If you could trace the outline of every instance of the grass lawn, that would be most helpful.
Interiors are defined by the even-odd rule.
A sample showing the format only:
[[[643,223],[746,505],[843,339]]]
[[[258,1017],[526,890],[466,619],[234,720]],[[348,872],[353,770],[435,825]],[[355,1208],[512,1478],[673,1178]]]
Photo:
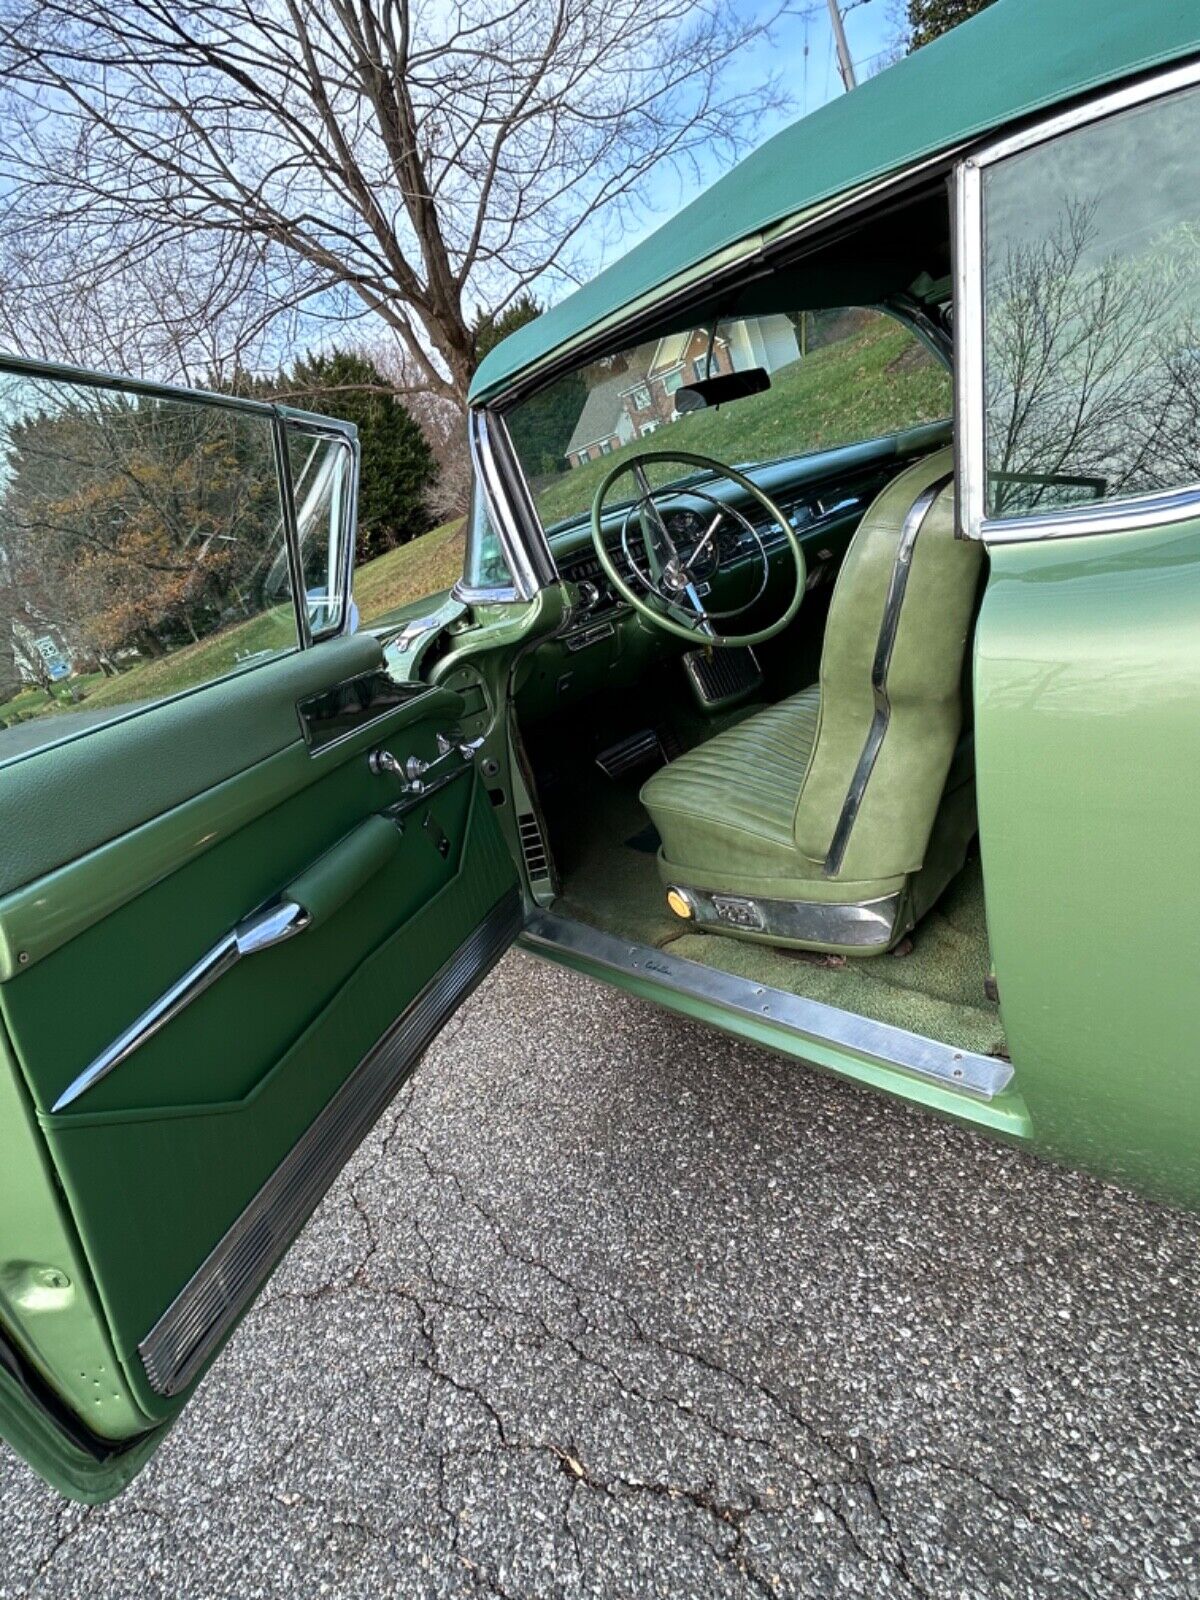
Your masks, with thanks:
[[[0,718],[6,719],[18,716],[38,715],[57,708],[71,709],[70,688],[65,684],[56,684],[51,691],[52,699],[48,698],[45,690],[40,687],[29,687],[0,705]],[[97,672],[77,675],[69,682],[84,694],[94,685],[104,681],[104,673]]]
[[[354,591],[362,625],[374,623],[397,609],[449,588],[462,575],[465,549],[465,530],[463,520],[457,519],[432,530],[423,536],[363,565],[355,572]]]
[[[96,672],[69,680],[86,693],[82,703],[90,709],[129,704],[166,697],[233,671],[257,656],[292,649],[295,636],[291,606],[276,608],[154,660],[139,661],[113,679]],[[463,572],[464,528],[459,518],[356,569],[354,587],[362,625],[371,624],[391,612],[450,587]],[[41,689],[29,689],[0,706],[0,720],[47,715],[77,709],[62,685],[52,704]]]
[[[641,450],[680,448],[731,463],[767,460],[853,442],[951,415],[951,377],[901,325],[883,317],[857,334],[817,350],[773,374],[769,392],[717,409],[692,413],[649,436],[544,482],[537,494],[538,509],[546,526],[587,510],[602,479],[621,460]],[[614,486],[614,499],[627,498],[632,491],[632,478]],[[665,468],[663,479],[678,476],[678,469]]]

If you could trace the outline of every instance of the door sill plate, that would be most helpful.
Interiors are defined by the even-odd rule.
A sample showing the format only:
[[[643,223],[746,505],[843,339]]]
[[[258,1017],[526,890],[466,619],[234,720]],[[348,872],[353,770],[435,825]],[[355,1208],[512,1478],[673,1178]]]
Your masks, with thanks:
[[[764,986],[648,946],[638,945],[551,912],[537,911],[528,917],[521,941],[533,949],[555,949],[673,993],[695,996],[759,1022],[765,1021],[802,1041],[841,1048],[876,1065],[897,1069],[979,1101],[990,1101],[1009,1086],[1014,1067],[1005,1060],[968,1051],[823,1003]]]

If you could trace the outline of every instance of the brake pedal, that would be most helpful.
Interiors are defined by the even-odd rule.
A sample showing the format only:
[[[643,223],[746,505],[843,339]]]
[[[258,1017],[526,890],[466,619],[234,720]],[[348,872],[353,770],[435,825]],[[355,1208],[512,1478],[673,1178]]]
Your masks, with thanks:
[[[665,764],[666,758],[658,733],[653,729],[645,729],[628,736],[598,753],[595,759],[598,767],[609,779],[616,780],[643,766]]]

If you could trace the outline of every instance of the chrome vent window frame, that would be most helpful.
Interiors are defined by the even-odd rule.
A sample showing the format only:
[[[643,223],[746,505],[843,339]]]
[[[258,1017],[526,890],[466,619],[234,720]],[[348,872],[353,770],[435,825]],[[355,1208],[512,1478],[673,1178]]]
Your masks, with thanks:
[[[986,469],[984,342],[984,177],[988,167],[1115,115],[1200,85],[1200,60],[1194,60],[1107,91],[970,151],[954,167],[951,180],[955,350],[954,359],[957,515],[959,536],[992,545],[1122,532],[1200,518],[1200,481],[1167,490],[1115,499],[1107,503],[1004,518],[986,516]]]
[[[336,419],[327,419],[281,406],[277,412],[276,451],[282,477],[290,556],[296,593],[296,612],[304,648],[356,632],[358,620],[353,590],[354,585],[361,456],[356,430],[337,425]],[[314,632],[311,628],[303,570],[303,554],[287,442],[289,434],[333,441],[346,451],[348,459],[335,574],[331,574],[340,592],[341,603],[337,622]]]
[[[490,601],[530,600],[541,590],[559,581],[549,544],[502,416],[490,408],[473,408],[469,415],[469,445],[474,476],[480,485],[513,582],[485,592]],[[472,596],[479,597],[484,591],[471,589]]]

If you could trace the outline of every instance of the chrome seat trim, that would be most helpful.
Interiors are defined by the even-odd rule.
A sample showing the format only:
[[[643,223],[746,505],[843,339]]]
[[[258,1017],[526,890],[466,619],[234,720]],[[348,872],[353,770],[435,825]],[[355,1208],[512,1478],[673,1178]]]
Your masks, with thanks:
[[[1010,1084],[1014,1069],[1009,1061],[964,1050],[819,1002],[767,987],[648,946],[637,945],[550,912],[537,911],[527,919],[521,943],[537,952],[561,951],[668,992],[706,999],[759,1022],[766,1020],[800,1040],[837,1046],[879,1065],[898,1069],[975,1099],[991,1100]]]
[[[824,877],[834,877],[840,872],[867,785],[871,776],[891,718],[891,703],[888,690],[888,674],[917,539],[928,515],[942,492],[954,480],[952,471],[940,477],[920,492],[905,517],[897,549],[872,665],[871,682],[874,705],[872,720],[823,867]]]
[[[861,949],[884,949],[892,942],[902,901],[900,892],[868,901],[847,903],[768,899],[757,896],[704,890],[682,883],[670,886],[690,905],[695,925],[745,931],[772,937],[820,945],[835,945]],[[744,907],[754,920],[743,920],[728,913],[730,908]]]
[[[443,1024],[509,946],[521,928],[521,899],[515,889],[507,893],[424,988],[343,1084],[137,1346],[150,1384],[159,1395],[175,1395],[187,1386],[268,1275],[355,1148],[367,1134]]]

